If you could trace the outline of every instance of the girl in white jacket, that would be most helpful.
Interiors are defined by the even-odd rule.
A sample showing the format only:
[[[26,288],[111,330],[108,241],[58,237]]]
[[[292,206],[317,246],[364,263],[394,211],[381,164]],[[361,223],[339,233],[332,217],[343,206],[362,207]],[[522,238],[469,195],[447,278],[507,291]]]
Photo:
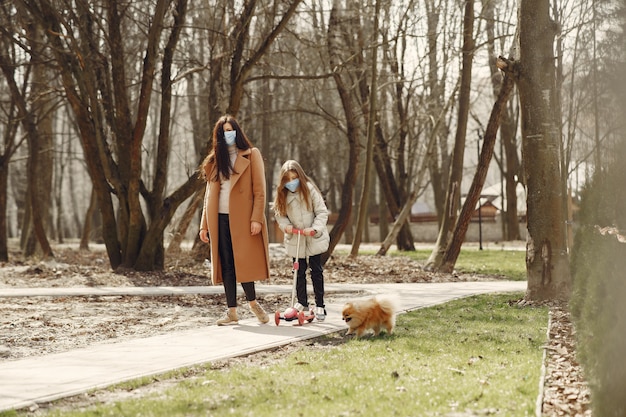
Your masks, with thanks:
[[[318,321],[324,321],[326,314],[324,299],[324,287],[323,266],[321,260],[321,255],[328,250],[330,239],[327,229],[328,211],[321,193],[317,187],[305,173],[299,163],[294,160],[288,160],[282,166],[280,172],[280,178],[273,207],[275,218],[284,235],[284,242],[288,255],[298,260],[300,267],[297,273],[296,286],[297,302],[294,308],[301,311],[308,307],[306,280],[306,271],[310,267],[315,300],[315,315]],[[294,229],[301,229],[304,233],[300,237],[299,253],[296,253],[298,236],[292,233]]]

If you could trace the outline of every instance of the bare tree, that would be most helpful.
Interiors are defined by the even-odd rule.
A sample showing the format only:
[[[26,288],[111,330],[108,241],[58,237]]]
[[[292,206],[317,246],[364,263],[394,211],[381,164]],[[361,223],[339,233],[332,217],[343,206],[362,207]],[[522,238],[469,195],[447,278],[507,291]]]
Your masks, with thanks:
[[[352,85],[350,78],[362,73],[363,68],[358,67],[354,68],[348,59],[342,55],[345,54],[350,57],[359,52],[354,37],[360,33],[359,28],[357,5],[353,1],[347,11],[342,7],[339,0],[334,0],[329,19],[327,40],[329,53],[330,67],[334,69],[333,76],[342,105],[345,118],[347,136],[349,147],[349,154],[347,167],[341,191],[341,204],[339,214],[336,222],[330,233],[331,240],[328,252],[323,257],[324,263],[339,242],[350,221],[354,192],[357,176],[357,169],[360,139],[360,130],[358,126],[358,119],[360,115],[357,109],[359,105],[350,86]]]
[[[18,110],[16,99],[24,96],[27,83],[22,83],[22,89],[17,89],[14,94],[10,91],[18,86],[11,82],[17,62],[15,46],[10,39],[9,32],[11,16],[3,5],[0,9],[0,19],[2,23],[0,31],[0,64],[4,73],[8,72],[2,80],[6,80],[0,85],[1,96],[10,98],[0,103],[3,117],[0,123],[3,147],[0,156],[0,262],[7,262],[9,258],[7,236],[7,225],[8,183],[10,163],[12,157],[22,142],[17,139],[19,121]],[[27,80],[30,72],[27,66],[24,76]]]
[[[45,75],[45,68],[43,64],[43,50],[41,46],[41,28],[35,23],[27,26],[27,34],[33,46],[31,50],[31,64],[34,69],[34,86],[32,90],[33,96],[26,97],[25,90],[20,89],[15,77],[16,62],[7,54],[0,54],[0,68],[3,73],[20,121],[26,134],[29,150],[28,163],[27,208],[22,235],[22,246],[26,255],[31,257],[39,247],[43,257],[54,257],[46,232],[46,224],[49,212],[51,191],[52,160],[51,133],[50,129],[51,115],[47,113],[50,109],[48,105],[49,99],[44,95]],[[7,37],[8,33],[3,30],[3,43],[8,46]],[[9,18],[6,14],[7,10],[3,8],[3,18]],[[37,114],[42,122],[37,121]]]
[[[502,112],[499,131],[502,151],[498,164],[505,181],[505,190],[502,201],[506,201],[506,207],[501,207],[503,231],[503,240],[519,240],[521,236],[517,206],[518,201],[517,194],[517,186],[521,179],[521,173],[517,142],[518,121],[517,100],[509,100]],[[486,21],[485,26],[487,37],[488,63],[491,76],[493,94],[497,99],[502,83],[502,77],[496,65],[496,41],[500,38],[499,49],[504,50],[506,40],[514,37],[506,32],[496,35],[496,21],[505,22],[509,16],[495,16],[496,2],[492,0],[484,0],[483,5],[483,15]],[[510,8],[502,7],[499,11],[503,12]]]
[[[252,0],[244,3],[243,11],[235,26],[233,34],[235,38],[230,70],[230,101],[226,112],[235,115],[239,110],[244,91],[244,84],[249,77],[251,71],[259,61],[263,55],[267,53],[272,43],[286,26],[298,7],[302,0],[294,0],[288,3],[287,9],[281,17],[278,23],[252,52],[248,59],[244,59],[244,52],[248,47],[248,39],[250,32],[253,19],[251,19],[257,3],[257,0]]]
[[[447,80],[453,61],[450,55],[456,54],[456,32],[463,32],[456,22],[457,18],[454,14],[455,7],[450,7],[448,0],[427,0],[425,4],[426,8],[426,24],[427,48],[425,84],[427,89],[424,105],[431,120],[430,124],[426,129],[434,130],[434,121],[438,118],[444,105]],[[440,228],[444,216],[451,158],[448,146],[448,136],[450,132],[450,120],[444,119],[438,127],[438,142],[429,161],[430,180],[432,189],[435,208],[438,217]]]
[[[103,236],[111,266],[145,270],[162,268],[164,260],[163,233],[178,207],[203,185],[195,171],[189,172],[188,179],[166,195],[171,141],[172,90],[178,41],[184,28],[188,5],[186,0],[159,0],[152,6],[128,8],[109,0],[85,9],[80,3],[76,9],[59,11],[49,0],[25,0],[20,3],[46,30],[47,41],[60,69],[60,78],[79,127],[81,142],[103,222]],[[246,1],[239,16],[232,13],[234,49],[221,51],[230,57],[231,90],[225,95],[230,103],[226,110],[236,114],[244,92],[243,86],[254,66],[286,24],[301,0],[287,2],[280,20],[275,26],[270,25],[266,37],[259,37],[259,43],[250,48],[248,33],[258,1]],[[144,149],[148,148],[146,140],[146,128],[151,117],[158,119],[154,157],[151,170],[144,162]],[[136,65],[132,56],[143,55],[142,65]],[[148,22],[147,31],[138,30],[142,19]],[[150,111],[154,102],[160,103],[158,112]],[[155,83],[160,83],[157,98],[154,89]],[[222,20],[219,30],[222,34],[226,22]],[[138,16],[144,9],[147,15]]]
[[[379,1],[375,0],[374,25],[373,30],[371,68],[371,80],[368,103],[368,118],[366,156],[364,171],[364,182],[359,209],[357,226],[351,250],[351,255],[356,257],[364,230],[369,220],[369,209],[368,207],[371,183],[371,173],[372,169],[375,135],[377,120],[376,116],[377,102],[378,52],[378,33],[380,5]]]
[[[450,167],[445,207],[436,244],[427,262],[426,268],[438,270],[442,265],[443,256],[451,238],[451,234],[457,219],[457,204],[460,198],[460,191],[463,172],[463,161],[467,124],[469,112],[469,105],[472,65],[474,50],[473,28],[474,24],[474,5],[472,0],[465,0],[463,32],[462,65],[457,125],[452,163]]]
[[[397,220],[400,215],[402,207],[409,198],[412,168],[419,157],[417,150],[420,144],[420,129],[411,127],[420,124],[420,118],[415,116],[411,109],[417,109],[421,95],[415,90],[412,70],[404,64],[409,52],[407,44],[410,34],[407,29],[410,24],[408,13],[401,13],[402,19],[398,22],[396,31],[392,34],[391,1],[384,8],[383,23],[381,27],[383,61],[381,71],[385,70],[389,71],[388,86],[381,86],[380,98],[385,99],[385,92],[390,98],[389,106],[396,108],[391,117],[379,116],[380,120],[376,125],[376,141],[373,155],[380,186],[384,199],[380,204],[387,208],[380,211],[380,224],[386,224],[388,215]],[[415,249],[413,238],[407,217],[395,235],[397,249],[410,251]],[[410,1],[405,10],[410,10],[416,6]],[[386,234],[389,232],[380,230]]]
[[[411,213],[411,209],[420,194],[420,190],[422,190],[424,179],[435,149],[439,132],[439,127],[443,123],[442,121],[452,105],[454,96],[457,94],[458,86],[453,91],[445,106],[441,111],[440,116],[436,119],[430,132],[430,136],[421,160],[421,166],[415,176],[411,191],[405,203],[393,224],[388,234],[383,241],[377,255],[382,256],[386,254],[399,232],[402,226]]]
[[[474,213],[476,205],[480,198],[481,193],[494,150],[500,121],[514,87],[514,79],[509,76],[505,76],[486,128],[485,137],[476,172],[452,235],[442,259],[442,264],[438,271],[452,273],[460,252],[462,244],[464,241],[469,224]]]

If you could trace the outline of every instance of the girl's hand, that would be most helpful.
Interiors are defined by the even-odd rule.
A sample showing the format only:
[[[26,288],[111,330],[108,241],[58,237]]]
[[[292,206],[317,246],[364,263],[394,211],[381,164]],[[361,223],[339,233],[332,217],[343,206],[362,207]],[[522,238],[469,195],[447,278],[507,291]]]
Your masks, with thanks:
[[[303,230],[303,234],[306,236],[314,236],[315,234],[315,229],[311,228],[306,228]]]
[[[291,225],[287,225],[285,228],[285,233],[290,234],[294,233],[293,232],[293,226]]]
[[[251,235],[253,236],[259,234],[261,231],[262,227],[261,223],[253,221],[252,223],[251,221]]]
[[[208,233],[208,231],[204,229],[201,229],[199,233],[199,237],[202,242],[207,243],[209,242]]]

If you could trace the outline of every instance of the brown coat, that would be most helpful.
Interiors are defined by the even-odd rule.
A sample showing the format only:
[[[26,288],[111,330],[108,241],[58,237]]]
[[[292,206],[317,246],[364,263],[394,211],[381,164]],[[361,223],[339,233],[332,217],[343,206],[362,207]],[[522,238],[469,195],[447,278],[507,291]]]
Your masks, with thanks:
[[[235,269],[237,282],[248,282],[269,279],[269,243],[267,225],[265,213],[266,195],[266,187],[264,169],[264,165],[261,154],[257,148],[251,148],[247,150],[239,150],[234,165],[234,172],[231,176],[231,187],[229,205],[229,219],[235,264]],[[218,248],[218,205],[220,189],[220,182],[212,180],[212,175],[207,175],[208,179],[201,222],[201,229],[208,229],[212,268],[212,281],[214,285],[222,283],[222,274]],[[262,232],[252,237],[250,228],[252,220],[262,224]],[[209,173],[216,168],[212,165],[207,167]]]

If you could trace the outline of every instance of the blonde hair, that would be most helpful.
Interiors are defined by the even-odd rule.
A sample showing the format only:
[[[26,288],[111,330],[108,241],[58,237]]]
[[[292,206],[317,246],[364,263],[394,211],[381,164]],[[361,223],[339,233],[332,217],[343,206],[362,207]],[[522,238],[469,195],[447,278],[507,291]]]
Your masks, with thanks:
[[[300,180],[300,185],[297,192],[301,194],[306,205],[310,209],[312,209],[312,204],[310,192],[308,185],[310,182],[315,188],[315,185],[305,173],[300,164],[294,160],[288,160],[281,166],[279,177],[280,179],[276,189],[276,194],[273,206],[273,209],[276,215],[282,216],[286,216],[286,198],[289,191],[285,188],[285,184],[289,181],[288,172],[294,172]]]

